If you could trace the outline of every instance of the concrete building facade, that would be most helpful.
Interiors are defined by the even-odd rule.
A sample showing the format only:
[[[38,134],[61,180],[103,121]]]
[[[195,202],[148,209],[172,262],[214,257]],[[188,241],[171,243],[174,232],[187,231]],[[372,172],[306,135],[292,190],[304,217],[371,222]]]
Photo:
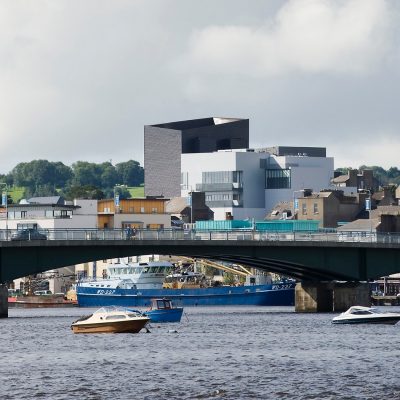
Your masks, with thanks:
[[[170,198],[181,196],[181,154],[209,153],[225,149],[232,149],[249,148],[249,119],[244,119],[215,117],[150,125],[144,126],[144,157],[145,179],[145,196],[162,196]]]
[[[245,219],[249,218],[262,219],[278,202],[291,200],[295,192],[307,187],[317,191],[328,187],[333,174],[333,158],[322,156],[309,157],[304,155],[296,156],[277,155],[269,153],[266,149],[252,150],[241,150],[221,151],[212,153],[182,154],[182,196],[187,196],[190,190],[205,191],[206,203],[214,212],[214,219],[221,220],[231,216],[235,219]]]

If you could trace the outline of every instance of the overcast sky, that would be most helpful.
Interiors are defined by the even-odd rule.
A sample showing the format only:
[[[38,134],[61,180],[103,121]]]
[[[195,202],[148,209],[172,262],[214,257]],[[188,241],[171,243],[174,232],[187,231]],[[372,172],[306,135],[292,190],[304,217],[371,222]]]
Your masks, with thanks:
[[[0,5],[0,172],[6,173],[19,162],[41,158],[70,164],[78,160],[118,162],[133,159],[143,162],[143,125],[211,116],[250,118],[250,146],[255,147],[282,145],[327,147],[327,155],[335,157],[335,167],[357,167],[362,164],[399,167],[400,129],[399,93],[400,89],[400,1],[368,0],[221,1],[133,0],[64,0],[1,0]]]

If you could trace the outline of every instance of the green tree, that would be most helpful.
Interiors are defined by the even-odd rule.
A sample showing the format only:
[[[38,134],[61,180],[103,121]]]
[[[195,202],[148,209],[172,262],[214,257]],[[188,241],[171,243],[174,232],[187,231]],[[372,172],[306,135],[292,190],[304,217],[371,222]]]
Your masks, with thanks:
[[[101,166],[99,164],[91,163],[84,161],[77,161],[76,163],[72,164],[72,168],[74,176],[73,179],[73,186],[92,186],[101,187],[101,175],[103,171]]]
[[[115,185],[119,183],[119,175],[116,169],[111,163],[107,162],[100,165],[101,170],[102,168],[101,177],[101,187],[104,188],[113,188]]]
[[[92,185],[87,185],[83,186],[73,185],[65,189],[62,193],[64,197],[68,200],[81,199],[95,199],[99,200],[105,198],[103,191]]]
[[[140,186],[144,181],[144,170],[137,161],[129,160],[129,161],[116,164],[115,168],[119,176],[120,181],[119,183],[129,186]]]
[[[27,187],[33,192],[40,186],[52,186],[53,190],[57,187],[63,187],[72,177],[72,170],[60,162],[50,162],[47,160],[34,160],[28,163],[19,163],[11,172],[12,178],[14,185]]]

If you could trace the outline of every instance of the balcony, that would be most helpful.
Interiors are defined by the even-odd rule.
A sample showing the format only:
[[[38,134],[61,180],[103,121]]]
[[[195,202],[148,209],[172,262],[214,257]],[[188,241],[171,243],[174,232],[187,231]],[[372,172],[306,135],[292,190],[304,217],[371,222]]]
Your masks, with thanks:
[[[243,202],[241,202],[237,200],[215,200],[213,201],[206,201],[206,205],[211,208],[222,207],[243,207]]]

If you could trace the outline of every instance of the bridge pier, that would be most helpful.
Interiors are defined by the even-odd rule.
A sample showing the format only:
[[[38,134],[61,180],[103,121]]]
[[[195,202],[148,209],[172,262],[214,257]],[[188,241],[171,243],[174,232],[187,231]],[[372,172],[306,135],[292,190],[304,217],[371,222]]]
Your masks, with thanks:
[[[295,312],[340,312],[345,311],[350,307],[356,305],[367,306],[371,306],[370,288],[368,283],[352,282],[301,282],[296,284],[295,293]]]
[[[8,289],[6,285],[4,284],[0,284],[0,318],[7,318],[8,316]]]

